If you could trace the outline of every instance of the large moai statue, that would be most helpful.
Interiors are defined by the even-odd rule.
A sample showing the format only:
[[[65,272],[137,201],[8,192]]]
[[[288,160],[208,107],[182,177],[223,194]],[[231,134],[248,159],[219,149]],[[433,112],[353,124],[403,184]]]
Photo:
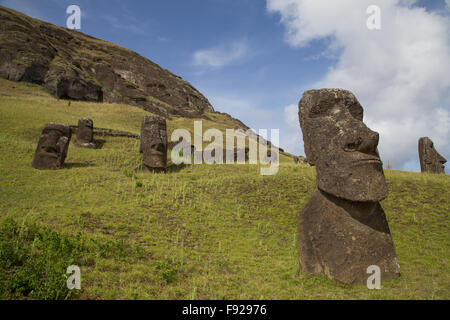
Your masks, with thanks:
[[[142,168],[144,172],[165,172],[167,164],[167,149],[168,143],[167,136],[166,121],[164,118],[156,116],[147,116],[142,120],[140,143],[140,151],[143,155],[143,161]]]
[[[431,139],[427,137],[423,137],[419,139],[418,145],[421,171],[422,172],[445,174],[445,168],[444,164],[448,161],[443,157],[435,150],[434,145]]]
[[[95,148],[96,146],[93,139],[93,120],[85,118],[83,118],[78,121],[78,127],[76,137],[75,145],[79,147],[86,148]]]
[[[53,123],[49,123],[44,127],[37,146],[32,164],[34,168],[42,170],[54,170],[63,168],[64,162],[66,158],[72,133],[70,127],[65,125]]]
[[[307,162],[316,166],[318,191],[313,195],[298,216],[299,259],[301,271],[309,273],[322,273],[332,279],[348,284],[366,284],[369,275],[367,271],[368,267],[374,265],[381,269],[381,281],[395,278],[400,275],[400,268],[385,214],[379,202],[387,197],[388,191],[380,158],[377,149],[379,134],[371,130],[363,123],[363,108],[351,92],[340,89],[322,89],[306,91],[299,103],[299,118],[302,131]]]

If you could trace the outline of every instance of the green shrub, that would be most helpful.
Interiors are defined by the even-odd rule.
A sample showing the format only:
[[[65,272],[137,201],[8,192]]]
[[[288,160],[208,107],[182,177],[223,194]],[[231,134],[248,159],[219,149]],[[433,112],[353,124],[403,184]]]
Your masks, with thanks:
[[[164,261],[157,261],[156,263],[155,261],[155,266],[156,270],[158,270],[162,278],[168,283],[172,283],[175,279],[176,275],[178,271],[178,265],[170,262]]]
[[[36,224],[25,225],[18,225],[13,219],[6,219],[0,226],[0,299],[28,298],[37,299],[67,299],[79,296],[79,290],[69,290],[66,285],[67,277],[66,271],[68,266],[79,264],[81,259],[84,245],[79,234],[75,237],[62,236],[48,228],[39,228]]]

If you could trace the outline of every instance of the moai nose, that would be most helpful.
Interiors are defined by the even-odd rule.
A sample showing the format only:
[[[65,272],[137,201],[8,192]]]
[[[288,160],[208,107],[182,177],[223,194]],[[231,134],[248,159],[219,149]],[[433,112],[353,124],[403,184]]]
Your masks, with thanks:
[[[372,154],[376,155],[377,151],[377,148],[379,140],[379,134],[369,129],[368,128],[368,133],[364,136],[360,138],[361,143],[359,145],[357,149],[357,151],[368,154]]]

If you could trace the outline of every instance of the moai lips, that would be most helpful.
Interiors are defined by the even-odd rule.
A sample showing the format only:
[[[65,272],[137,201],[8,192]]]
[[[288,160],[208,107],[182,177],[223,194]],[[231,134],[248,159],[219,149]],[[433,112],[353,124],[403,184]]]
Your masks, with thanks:
[[[146,116],[142,123],[141,130],[140,151],[143,155],[143,162],[142,167],[144,172],[157,172],[166,171],[167,161],[167,148],[168,144],[167,135],[166,121],[164,118],[155,116]]]
[[[388,191],[379,155],[377,149],[379,135],[367,127],[363,122],[363,109],[356,98],[351,92],[340,89],[323,89],[306,91],[299,104],[299,119],[303,134],[304,144],[308,163],[316,166],[318,190],[299,214],[298,222],[300,265],[302,271],[312,273],[325,273],[329,278],[350,284],[364,284],[368,277],[367,268],[372,265],[380,266],[382,280],[388,280],[399,276],[399,265],[386,218],[379,202],[387,197]]]
[[[93,139],[93,120],[85,118],[78,120],[78,128],[76,137],[76,141],[75,145],[79,147],[88,148],[94,148],[96,147]]]
[[[430,138],[426,137],[419,138],[419,155],[421,168],[421,172],[436,173],[441,174],[445,174],[445,168],[444,164],[448,161],[438,153],[434,148],[434,144]]]
[[[64,162],[66,158],[71,137],[71,130],[69,126],[54,123],[50,123],[45,126],[43,130],[37,146],[32,164],[34,168],[42,170],[54,170],[63,168]]]

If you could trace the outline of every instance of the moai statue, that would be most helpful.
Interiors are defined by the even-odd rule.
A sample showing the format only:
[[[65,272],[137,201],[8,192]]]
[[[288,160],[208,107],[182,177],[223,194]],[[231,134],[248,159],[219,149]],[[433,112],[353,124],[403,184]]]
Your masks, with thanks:
[[[65,125],[53,123],[49,123],[44,127],[37,146],[32,164],[34,168],[42,170],[53,170],[60,169],[63,167],[67,154],[72,133],[70,127]]]
[[[167,150],[168,142],[167,138],[166,121],[164,118],[156,116],[146,116],[142,122],[140,142],[140,152],[143,153],[143,162],[142,167],[144,172],[166,172],[167,160]]]
[[[93,139],[93,120],[85,118],[78,120],[78,129],[77,131],[75,145],[79,147],[88,148],[95,148],[96,146]]]
[[[434,145],[431,139],[427,137],[423,137],[419,139],[419,156],[420,160],[421,172],[437,173],[441,174],[445,174],[445,168],[444,164],[448,161],[443,157],[435,150]]]
[[[295,164],[298,164],[299,162],[299,157],[295,156],[293,158]]]
[[[332,279],[348,284],[366,284],[369,276],[367,268],[373,265],[379,266],[382,280],[394,279],[400,275],[400,268],[385,214],[379,202],[387,197],[388,191],[380,158],[377,149],[379,134],[369,129],[363,122],[363,108],[351,92],[340,89],[322,89],[306,91],[299,103],[299,118],[302,131],[307,162],[316,166],[318,190],[300,212],[298,218],[299,259],[301,271],[309,273],[322,273]]]

